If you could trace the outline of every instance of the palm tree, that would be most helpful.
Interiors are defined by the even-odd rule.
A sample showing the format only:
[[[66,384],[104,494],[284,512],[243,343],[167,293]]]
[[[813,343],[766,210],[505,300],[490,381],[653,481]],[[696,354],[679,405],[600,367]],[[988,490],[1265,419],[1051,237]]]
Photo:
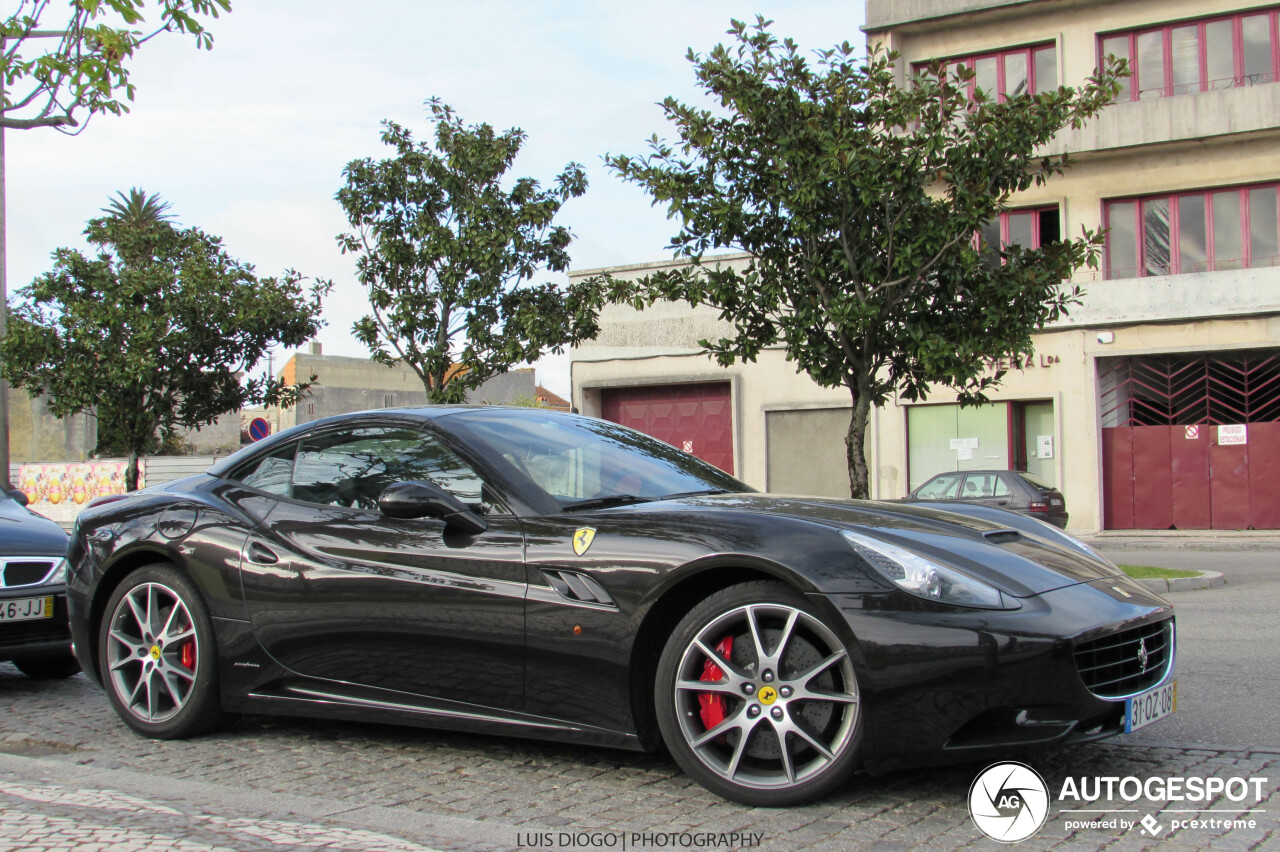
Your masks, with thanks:
[[[122,272],[142,270],[153,258],[154,253],[167,236],[176,230],[169,204],[157,194],[149,195],[136,186],[126,193],[118,192],[101,211],[104,215],[91,221],[85,233],[92,240],[113,246],[119,258]]]
[[[175,217],[169,212],[170,204],[162,200],[158,193],[147,195],[141,188],[133,187],[127,196],[122,192],[117,192],[118,198],[110,200],[109,204],[100,211],[126,227],[135,227],[148,225],[163,221],[170,221]]]

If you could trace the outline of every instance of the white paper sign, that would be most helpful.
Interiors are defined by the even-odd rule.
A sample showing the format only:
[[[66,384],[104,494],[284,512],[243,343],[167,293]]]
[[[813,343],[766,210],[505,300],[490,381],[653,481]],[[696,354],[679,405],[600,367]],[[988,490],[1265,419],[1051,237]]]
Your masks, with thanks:
[[[1222,425],[1218,426],[1218,445],[1243,445],[1247,444],[1247,427],[1243,424],[1236,425]]]
[[[974,459],[974,451],[970,448],[966,447],[957,449],[957,459],[961,461],[970,460]]]
[[[1053,439],[1052,435],[1039,435],[1037,438],[1037,457],[1041,459],[1049,459],[1053,458]]]
[[[950,439],[950,449],[955,450],[973,450],[978,448],[980,440],[976,437],[967,437],[965,438],[956,438]],[[972,458],[971,454],[968,458]]]

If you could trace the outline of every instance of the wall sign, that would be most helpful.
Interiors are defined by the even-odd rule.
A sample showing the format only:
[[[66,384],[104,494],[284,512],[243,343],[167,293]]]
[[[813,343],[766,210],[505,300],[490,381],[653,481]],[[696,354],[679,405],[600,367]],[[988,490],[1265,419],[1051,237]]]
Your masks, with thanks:
[[[1041,459],[1053,459],[1053,435],[1037,435],[1037,457]]]
[[[949,445],[951,450],[973,450],[979,448],[979,441],[978,437],[966,437],[964,438],[956,438],[950,439]],[[970,454],[969,458],[973,457]]]
[[[1185,435],[1186,439],[1199,439],[1199,425],[1189,425],[1185,427]]]
[[[1235,425],[1222,425],[1218,426],[1218,445],[1243,445],[1247,444],[1247,427],[1243,424],[1237,424]]]

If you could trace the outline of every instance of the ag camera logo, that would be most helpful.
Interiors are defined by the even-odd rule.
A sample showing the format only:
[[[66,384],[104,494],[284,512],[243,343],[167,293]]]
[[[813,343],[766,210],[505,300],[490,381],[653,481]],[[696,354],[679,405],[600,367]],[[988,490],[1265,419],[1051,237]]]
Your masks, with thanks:
[[[1016,762],[1001,762],[989,766],[978,775],[971,786],[968,799],[969,813],[976,827],[989,838],[1000,843],[1017,843],[1034,835],[1044,824],[1048,816],[1050,801],[1047,785],[1040,774],[1027,765]]]

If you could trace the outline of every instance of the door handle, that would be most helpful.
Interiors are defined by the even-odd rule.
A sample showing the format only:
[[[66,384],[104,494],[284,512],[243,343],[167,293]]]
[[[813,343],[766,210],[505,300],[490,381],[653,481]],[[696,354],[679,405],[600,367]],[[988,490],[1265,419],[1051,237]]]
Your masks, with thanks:
[[[278,556],[274,551],[259,542],[251,542],[246,552],[246,558],[250,563],[265,565],[272,565],[278,563]]]
[[[1004,506],[1008,505],[1009,500],[1000,500],[1002,501],[997,501],[996,505],[1000,506]]]

